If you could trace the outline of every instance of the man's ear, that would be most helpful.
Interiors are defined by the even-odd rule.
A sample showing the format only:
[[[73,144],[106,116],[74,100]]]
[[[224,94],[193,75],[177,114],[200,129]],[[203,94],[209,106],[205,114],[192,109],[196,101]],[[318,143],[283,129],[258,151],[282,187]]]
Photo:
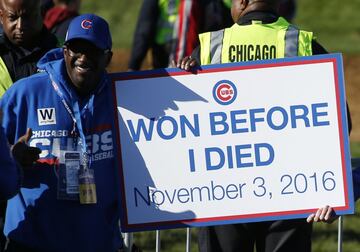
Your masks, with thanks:
[[[65,57],[67,52],[67,48],[64,44],[62,48],[63,50],[63,54],[65,59]]]
[[[234,22],[237,23],[239,19],[242,15],[243,12],[246,8],[248,4],[249,0],[234,0],[232,1],[231,14]]]
[[[248,5],[250,0],[240,0],[240,9],[242,13],[245,9],[246,9]]]

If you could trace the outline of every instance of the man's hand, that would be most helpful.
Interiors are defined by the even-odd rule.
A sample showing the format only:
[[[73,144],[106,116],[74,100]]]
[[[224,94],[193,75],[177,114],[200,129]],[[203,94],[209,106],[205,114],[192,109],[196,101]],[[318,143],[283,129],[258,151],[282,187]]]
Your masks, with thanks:
[[[176,63],[176,67],[177,67],[186,71],[190,71],[194,69],[192,68],[199,66],[198,62],[193,58],[191,56],[187,56],[181,59]],[[173,63],[174,65],[174,62]]]
[[[32,165],[35,161],[39,159],[39,155],[41,152],[40,148],[32,147],[28,146],[28,142],[30,139],[32,135],[32,129],[28,128],[25,135],[24,135],[18,139],[17,143],[14,144],[11,148],[12,155],[19,164],[24,167],[32,166]]]
[[[324,206],[326,207],[319,208],[316,213],[314,213],[308,216],[307,221],[308,223],[317,222],[322,222],[329,223],[329,224],[335,221],[339,216],[337,216],[334,210],[329,206]]]

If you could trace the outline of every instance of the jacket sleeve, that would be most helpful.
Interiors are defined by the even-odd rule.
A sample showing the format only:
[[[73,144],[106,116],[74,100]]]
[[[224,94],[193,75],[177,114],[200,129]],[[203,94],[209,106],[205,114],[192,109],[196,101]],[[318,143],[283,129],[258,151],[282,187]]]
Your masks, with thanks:
[[[0,129],[0,184],[0,200],[6,200],[10,198],[16,194],[20,186],[20,169],[17,167],[15,162],[10,153],[9,147],[5,135],[4,130],[1,126]]]
[[[13,101],[17,99],[16,95],[10,95],[11,92],[12,94],[12,88],[11,88],[1,97],[0,102],[0,109],[2,110],[3,116],[1,125],[4,131],[5,135],[5,137],[9,143],[9,144],[13,145],[16,142],[17,138],[16,132],[18,123],[16,122],[18,121],[16,115],[16,106],[14,106]]]
[[[158,17],[160,15],[158,5],[158,0],[144,0],[141,9],[138,19],[134,35],[131,54],[129,63],[127,68],[134,70],[139,70],[142,62],[145,57],[148,50],[154,42],[156,34],[156,29]]]

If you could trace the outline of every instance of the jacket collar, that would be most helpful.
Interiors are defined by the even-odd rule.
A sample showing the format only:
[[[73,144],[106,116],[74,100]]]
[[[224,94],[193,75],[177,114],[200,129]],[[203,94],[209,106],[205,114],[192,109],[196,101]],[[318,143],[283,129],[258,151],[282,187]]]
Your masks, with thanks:
[[[268,24],[269,23],[273,23],[277,21],[279,17],[277,14],[269,12],[257,12],[253,11],[255,12],[250,12],[241,17],[237,23],[240,25],[250,25],[254,19],[255,20],[262,21],[262,23]]]

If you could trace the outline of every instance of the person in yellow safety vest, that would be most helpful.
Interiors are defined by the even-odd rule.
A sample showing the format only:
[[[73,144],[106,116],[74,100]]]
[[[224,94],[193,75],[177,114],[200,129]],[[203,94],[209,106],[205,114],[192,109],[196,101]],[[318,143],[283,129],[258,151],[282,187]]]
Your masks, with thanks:
[[[169,62],[182,58],[186,55],[189,55],[198,44],[198,33],[227,27],[232,24],[230,13],[224,2],[230,0],[144,0],[141,9],[138,19],[133,41],[132,50],[128,66],[129,70],[139,70],[148,50],[152,49],[152,68],[164,68],[169,66]]]
[[[58,40],[60,45],[63,45],[65,40],[67,30],[70,23],[74,17],[78,16],[81,6],[81,0],[53,0],[54,6],[46,11],[44,15],[44,24],[48,30],[56,36]]]
[[[242,25],[234,24],[231,28],[223,30],[201,34],[199,36],[201,46],[200,59],[202,64],[224,63],[246,61],[269,59],[297,56],[307,56],[312,55],[312,46],[313,34],[296,28],[295,26],[291,25],[283,18],[279,17],[275,22],[264,25],[262,21],[252,20],[250,25]]]
[[[228,28],[199,35],[200,46],[196,48],[190,56],[185,57],[176,63],[177,67],[188,71],[196,68],[199,64],[203,65],[268,59],[319,54],[327,54],[326,50],[316,41],[312,32],[304,31],[289,23],[283,18],[278,15],[279,0],[232,0],[231,13],[235,24]],[[311,252],[311,244],[312,225],[304,219],[292,220],[268,221],[264,222],[224,225],[198,228],[199,252],[219,252],[224,251],[253,252],[255,246],[257,252],[286,252],[290,251],[297,252]],[[350,116],[348,112],[349,124],[349,132],[351,128]],[[326,210],[320,209],[320,213],[326,212]]]
[[[278,0],[271,1],[261,0],[257,1],[252,0],[248,1],[234,1],[232,9],[233,15],[241,15],[235,13],[240,11],[242,15],[234,18],[238,20],[232,27],[226,29],[204,33],[199,35],[201,45],[195,49],[190,57],[185,57],[177,63],[179,67],[183,64],[185,69],[195,65],[197,59],[201,65],[207,64],[234,62],[253,60],[267,59],[296,56],[300,56],[322,54],[328,53],[315,39],[312,32],[304,31],[289,23],[284,18],[277,16],[276,7],[271,7],[270,11],[264,12],[268,15],[264,16],[263,5],[268,6],[272,1],[278,3]],[[238,8],[245,8],[239,3],[244,2],[247,7],[243,10]],[[277,6],[273,2],[271,6]],[[246,33],[246,37],[241,35]]]
[[[0,98],[5,92],[15,81],[28,76],[37,72],[36,62],[49,50],[56,47],[58,43],[56,37],[49,32],[43,25],[40,10],[40,0],[0,0],[0,21],[4,30],[0,35]]]

